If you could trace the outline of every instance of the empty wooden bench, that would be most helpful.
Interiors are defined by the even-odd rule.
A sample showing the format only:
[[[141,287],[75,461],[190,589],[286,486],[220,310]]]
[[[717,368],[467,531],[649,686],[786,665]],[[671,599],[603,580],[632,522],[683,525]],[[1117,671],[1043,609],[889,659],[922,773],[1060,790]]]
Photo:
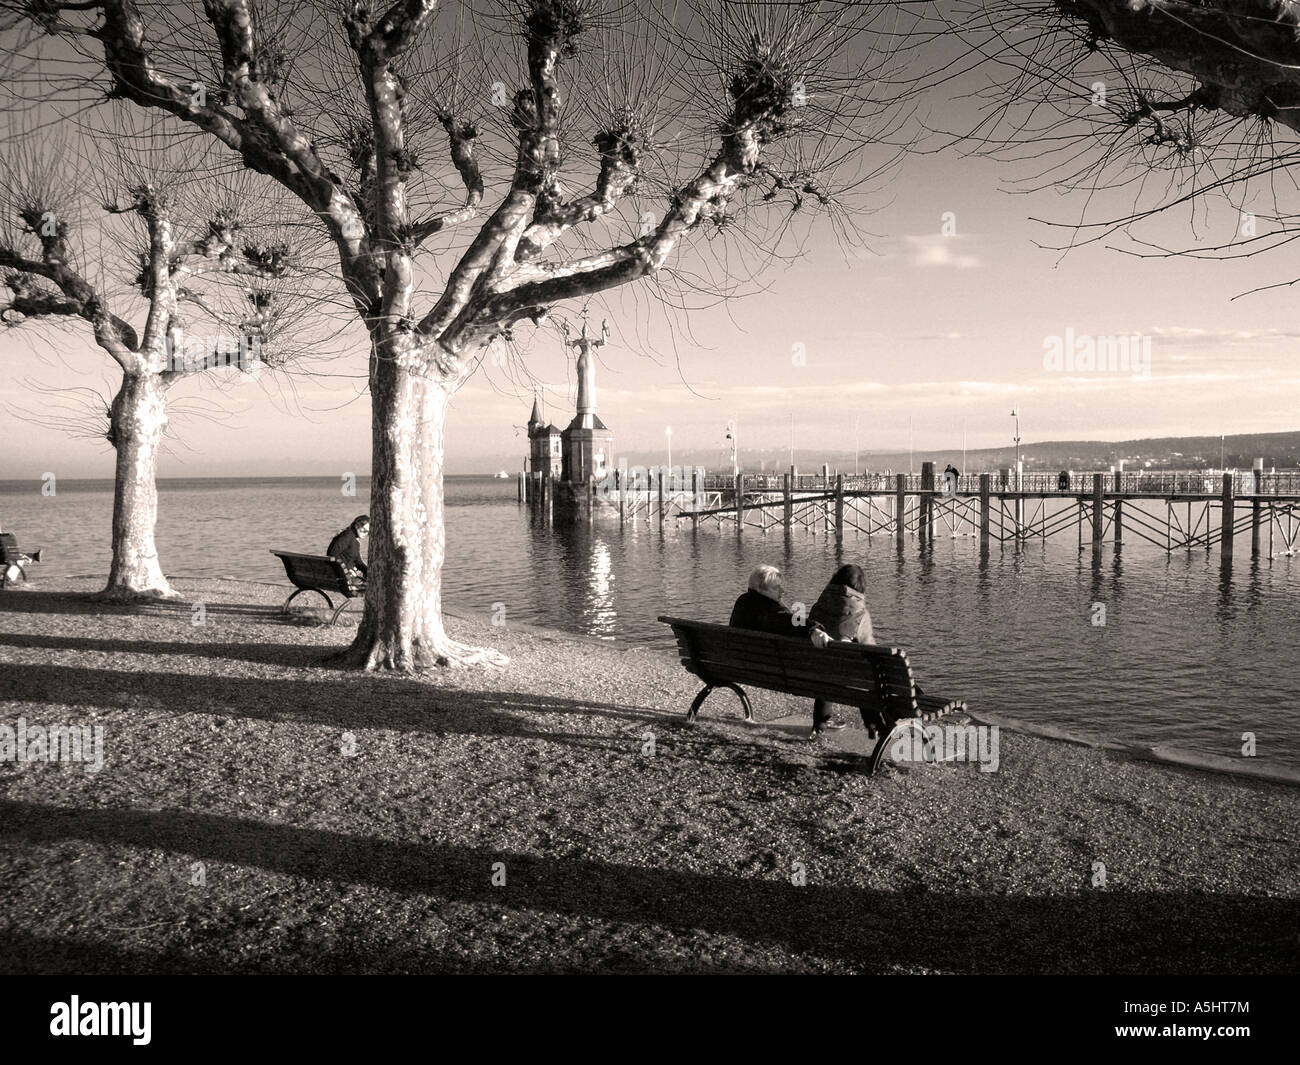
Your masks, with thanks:
[[[663,616],[657,620],[672,626],[684,667],[706,684],[691,704],[686,720],[694,720],[706,698],[716,688],[729,688],[740,698],[746,721],[754,720],[749,702],[741,684],[859,708],[877,740],[870,758],[870,772],[876,772],[894,736],[945,715],[963,713],[968,709],[964,701],[919,694],[904,649],[836,641],[819,650],[805,635],[788,636]]]
[[[308,592],[319,594],[333,611],[329,624],[332,626],[351,600],[364,593],[364,584],[349,578],[349,573],[343,562],[331,556],[321,556],[275,550],[270,552],[282,560],[289,580],[296,588],[282,606],[282,612],[289,613],[289,606],[298,596]],[[343,596],[343,601],[336,609],[330,597],[330,592]]]
[[[27,581],[26,566],[29,562],[41,562],[41,549],[29,555],[20,550],[16,536],[12,533],[0,533],[0,589],[19,580]]]

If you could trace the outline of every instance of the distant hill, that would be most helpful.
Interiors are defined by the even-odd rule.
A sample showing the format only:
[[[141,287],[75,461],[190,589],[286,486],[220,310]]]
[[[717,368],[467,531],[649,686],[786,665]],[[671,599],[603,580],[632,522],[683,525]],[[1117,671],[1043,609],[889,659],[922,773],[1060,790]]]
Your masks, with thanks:
[[[1022,442],[1021,451],[1027,469],[1106,469],[1122,460],[1128,470],[1142,467],[1188,469],[1220,468],[1220,436],[1181,436],[1109,442],[1071,440]],[[1223,465],[1228,468],[1250,467],[1256,457],[1263,458],[1265,468],[1300,468],[1300,431],[1230,435],[1222,439]],[[795,461],[801,471],[813,472],[824,463],[843,473],[854,470],[853,450],[819,450],[796,448]],[[1014,448],[1010,445],[1001,448],[971,449],[966,452],[964,473],[993,470],[1014,464]],[[788,447],[763,449],[742,449],[739,459],[744,470],[784,470],[791,462]],[[862,450],[857,457],[860,471],[889,469],[899,473],[909,469],[909,453],[905,450]],[[701,465],[713,472],[725,467],[726,459],[719,449],[674,448],[673,460],[676,465]],[[916,450],[911,459],[913,468],[919,473],[923,461],[935,461],[939,470],[950,462],[961,469],[963,458],[961,449]],[[631,465],[655,465],[665,462],[665,453],[618,452]],[[520,457],[501,464],[513,474],[521,467]]]

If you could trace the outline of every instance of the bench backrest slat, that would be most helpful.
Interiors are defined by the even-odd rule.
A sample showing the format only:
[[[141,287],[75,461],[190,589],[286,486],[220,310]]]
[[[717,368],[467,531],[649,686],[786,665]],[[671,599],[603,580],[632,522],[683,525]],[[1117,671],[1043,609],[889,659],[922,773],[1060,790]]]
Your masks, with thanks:
[[[288,579],[298,588],[332,591],[351,596],[354,592],[349,583],[347,571],[341,561],[331,556],[320,556],[291,552],[272,550],[272,554],[280,558],[284,565]]]

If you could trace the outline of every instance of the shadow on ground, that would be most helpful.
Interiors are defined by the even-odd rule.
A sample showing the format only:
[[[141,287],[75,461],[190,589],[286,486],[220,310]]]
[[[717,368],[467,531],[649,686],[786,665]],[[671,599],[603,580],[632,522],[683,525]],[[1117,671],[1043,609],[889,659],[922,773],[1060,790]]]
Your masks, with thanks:
[[[612,922],[658,925],[678,932],[705,931],[877,972],[896,967],[991,972],[1291,972],[1297,963],[1298,900],[1189,893],[1130,893],[1113,889],[1056,897],[979,897],[914,890],[902,893],[703,874],[660,868],[514,854],[456,845],[402,843],[330,831],[173,810],[78,809],[0,800],[0,842],[21,847],[75,841],[158,849],[206,861],[234,863],[310,881],[373,886],[391,892]],[[202,956],[135,953],[84,940],[26,935],[9,938],[0,967],[8,971],[166,971],[205,968]],[[310,959],[311,967],[397,971],[441,969],[449,959],[399,947],[395,953],[364,951]],[[487,872],[494,862],[506,862],[508,887],[492,888]]]
[[[325,679],[245,677],[153,672],[23,663],[0,670],[0,700],[63,707],[140,709],[172,714],[206,714],[257,721],[316,725],[344,731],[367,727],[430,735],[511,736],[591,748],[625,749],[625,732],[639,733],[645,725],[693,732],[681,713],[519,691],[465,689],[382,675],[330,672]],[[724,739],[730,750],[751,750],[757,762],[771,761],[776,749],[806,749],[806,737],[794,729],[788,733],[766,729],[746,740],[749,727],[739,726]],[[615,733],[569,732],[533,727],[527,716],[544,714],[607,718],[617,727]],[[860,759],[823,757],[824,768],[837,771],[862,769]],[[747,754],[728,754],[719,764],[743,764]],[[702,749],[685,754],[700,761],[715,761]],[[291,658],[302,648],[285,646],[285,657]],[[279,648],[261,648],[277,660]],[[120,641],[106,641],[116,649],[124,649]],[[144,651],[148,643],[126,645]]]
[[[146,601],[127,603],[96,599],[94,593],[32,591],[0,593],[0,613],[120,616],[129,615],[153,617],[170,616],[190,618],[193,601],[186,599]],[[209,603],[204,600],[206,613],[214,615],[248,617],[263,620],[289,619],[282,614],[278,605]]]

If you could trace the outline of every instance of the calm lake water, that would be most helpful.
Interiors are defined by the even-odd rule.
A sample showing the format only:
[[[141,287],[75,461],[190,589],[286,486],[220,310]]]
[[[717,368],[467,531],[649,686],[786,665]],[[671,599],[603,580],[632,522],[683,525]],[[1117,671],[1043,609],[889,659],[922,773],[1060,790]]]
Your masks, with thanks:
[[[1084,734],[1228,755],[1240,754],[1243,732],[1255,732],[1259,761],[1300,768],[1300,655],[1300,558],[1251,561],[1241,543],[1231,573],[1220,571],[1217,550],[1173,554],[1134,542],[1117,555],[1109,545],[1095,565],[1090,551],[1078,555],[1074,534],[1020,548],[995,546],[983,567],[975,539],[941,539],[926,553],[911,539],[900,552],[891,537],[846,535],[842,552],[823,536],[699,531],[630,524],[620,530],[616,514],[573,528],[546,528],[515,502],[516,482],[479,478],[448,478],[446,603],[488,619],[497,603],[504,604],[507,623],[521,622],[627,642],[671,647],[671,638],[655,618],[663,613],[724,621],[752,566],[769,561],[785,572],[788,599],[811,603],[836,565],[849,560],[865,567],[877,640],[907,647],[922,685],[935,693],[965,697],[973,710],[1031,720]],[[177,576],[226,576],[287,584],[270,547],[322,554],[331,536],[367,506],[368,484],[361,480],[354,498],[342,497],[338,479],[165,480],[160,484],[159,548],[166,573]],[[59,480],[55,497],[43,497],[36,482],[0,482],[0,522],[28,547],[45,546],[48,561],[34,568],[34,576],[107,574],[112,499],[110,482]],[[1105,604],[1105,626],[1092,625],[1093,603]]]

